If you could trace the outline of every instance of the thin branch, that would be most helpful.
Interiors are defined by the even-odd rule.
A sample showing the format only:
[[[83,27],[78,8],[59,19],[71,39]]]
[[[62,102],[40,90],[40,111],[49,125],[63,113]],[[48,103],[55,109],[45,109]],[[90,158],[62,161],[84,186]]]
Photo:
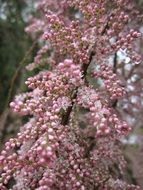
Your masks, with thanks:
[[[15,72],[13,76],[10,84],[10,88],[8,93],[8,97],[6,103],[5,108],[7,108],[9,103],[11,99],[13,87],[16,79],[21,69],[25,63],[25,62],[27,58],[31,53],[35,47],[35,46],[37,42],[37,38],[33,43],[29,50],[28,50],[23,58],[20,62],[18,67]]]
[[[111,177],[108,177],[101,183],[105,184],[110,178]],[[100,187],[100,183],[99,185],[94,187],[94,190],[98,190]]]
[[[21,69],[25,63],[25,62],[27,58],[31,53],[35,47],[35,46],[37,42],[37,38],[33,43],[32,45],[26,53],[22,60],[20,61],[19,65],[14,74],[11,80],[10,87],[8,94],[8,95],[5,106],[6,107],[3,109],[8,111],[4,111],[0,119],[1,123],[0,124],[0,133],[2,134],[1,137],[0,142],[3,143],[5,139],[5,137],[7,134],[7,130],[5,126],[5,124],[7,120],[7,118],[9,114],[8,107],[9,103],[11,100],[13,87],[16,79]]]

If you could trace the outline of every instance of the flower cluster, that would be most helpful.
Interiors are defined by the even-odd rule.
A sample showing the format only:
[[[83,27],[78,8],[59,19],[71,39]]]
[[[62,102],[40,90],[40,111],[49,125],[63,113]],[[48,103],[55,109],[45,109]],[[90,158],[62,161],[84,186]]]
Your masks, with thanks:
[[[80,89],[79,92],[77,100],[78,101],[78,105],[81,106],[86,109],[89,109],[89,112],[87,113],[87,117],[90,118],[90,124],[93,129],[92,128],[92,132],[94,131],[93,135],[94,137],[99,136],[109,135],[113,136],[116,134],[120,135],[121,134],[127,134],[128,130],[130,130],[131,129],[127,126],[126,122],[122,122],[117,116],[113,109],[107,105],[107,102],[103,102],[105,101],[98,95],[101,95],[94,90],[94,89],[85,87],[87,88]]]
[[[115,108],[120,104],[120,101],[125,99],[128,89],[120,85],[120,75],[117,56],[113,61],[112,68],[109,63],[114,54],[116,57],[121,50],[127,49],[127,56],[132,54],[136,55],[139,54],[134,47],[135,40],[141,36],[139,32],[135,30],[130,30],[131,21],[130,18],[130,9],[131,3],[127,0],[119,0],[115,1],[103,0],[98,1],[92,0],[64,0],[58,1],[46,0],[38,1],[37,11],[41,13],[41,18],[32,20],[33,24],[26,30],[31,33],[39,32],[44,38],[45,42],[43,47],[39,51],[32,64],[27,67],[31,69],[45,60],[45,53],[49,54],[47,61],[50,66],[48,70],[43,70],[36,75],[27,79],[26,84],[29,89],[29,91],[16,97],[10,105],[13,110],[23,115],[30,116],[29,120],[25,125],[21,127],[17,137],[9,139],[1,153],[0,158],[0,190],[7,190],[11,180],[15,183],[11,188],[13,190],[26,190],[30,189],[41,190],[85,190],[89,189],[110,190],[120,189],[123,190],[140,190],[138,186],[127,184],[123,178],[123,174],[126,163],[120,149],[121,138],[126,137],[131,129]],[[135,59],[129,58],[134,61],[138,60],[135,55]]]
[[[52,45],[57,49],[55,50],[60,52],[60,54],[65,55],[67,54],[73,58],[73,61],[74,59],[76,63],[80,62],[81,63],[85,63],[88,61],[87,50],[87,40],[85,35],[84,37],[83,31],[80,26],[80,25],[79,21],[73,21],[67,26],[65,26],[64,22],[56,15],[52,13],[47,13],[46,16],[49,26],[49,32],[46,32],[45,34],[45,38],[46,40],[50,40],[52,44]]]
[[[117,76],[114,72],[113,74],[112,68],[107,65],[103,64],[101,64],[100,67],[100,71],[95,71],[93,74],[93,76],[97,78],[101,78],[104,81],[103,84],[106,90],[106,93],[109,92],[109,95],[111,100],[118,99],[119,99],[119,98],[124,96],[126,92],[125,91],[125,87],[124,89],[121,85],[121,83],[119,79],[117,79]],[[112,84],[111,82],[112,80]]]

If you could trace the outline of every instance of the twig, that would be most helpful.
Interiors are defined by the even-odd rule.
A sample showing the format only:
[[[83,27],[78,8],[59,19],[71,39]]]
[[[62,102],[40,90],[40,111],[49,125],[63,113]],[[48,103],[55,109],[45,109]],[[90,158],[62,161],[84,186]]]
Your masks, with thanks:
[[[8,94],[8,95],[5,106],[4,110],[8,110],[6,112],[4,111],[0,119],[1,123],[0,121],[0,129],[1,137],[0,142],[3,143],[5,139],[6,133],[7,135],[5,124],[7,120],[8,114],[9,116],[8,106],[11,99],[13,87],[16,79],[21,69],[25,63],[25,62],[27,58],[31,53],[35,47],[35,46],[37,42],[37,38],[33,43],[32,45],[26,53],[22,60],[20,62],[18,67],[13,76],[10,84],[10,88]]]

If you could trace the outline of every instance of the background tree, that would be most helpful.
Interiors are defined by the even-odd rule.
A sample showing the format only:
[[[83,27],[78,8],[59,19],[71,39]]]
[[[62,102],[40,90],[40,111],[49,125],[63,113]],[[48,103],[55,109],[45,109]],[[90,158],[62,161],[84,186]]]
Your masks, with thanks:
[[[10,1],[5,0],[1,0],[0,3],[0,101],[0,113],[1,117],[0,121],[0,139],[1,145],[7,136],[7,135],[14,132],[16,128],[17,124],[16,123],[17,119],[10,114],[9,115],[8,105],[11,100],[13,96],[17,91],[21,91],[26,90],[23,84],[25,79],[31,73],[25,72],[24,64],[31,61],[29,60],[33,57],[34,53],[34,49],[29,54],[26,58],[25,62],[21,68],[20,63],[22,61],[28,50],[33,43],[31,39],[25,32],[26,23],[28,18],[29,12],[33,12],[33,4],[30,4],[31,1],[29,1],[29,5],[26,1],[8,0]],[[15,127],[8,127],[12,122],[13,124],[15,119]],[[21,121],[19,120],[18,124]]]

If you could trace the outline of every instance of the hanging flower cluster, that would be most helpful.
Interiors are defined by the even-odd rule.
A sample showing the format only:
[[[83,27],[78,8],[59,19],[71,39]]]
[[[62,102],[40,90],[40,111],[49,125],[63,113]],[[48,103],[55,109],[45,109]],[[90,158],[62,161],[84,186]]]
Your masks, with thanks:
[[[137,55],[129,59],[140,62],[139,52],[134,49],[135,40],[141,37],[140,32],[130,28],[132,25],[132,16],[130,8],[133,5],[127,0],[116,0],[118,1],[101,0],[97,1],[93,0],[63,0],[59,1],[47,0],[38,1],[37,12],[38,10],[42,18],[32,19],[32,24],[27,28],[27,32],[33,33],[40,32],[44,44],[39,51],[32,64],[26,68],[33,69],[45,59],[46,51],[48,55],[46,63],[50,65],[49,69],[41,71],[36,75],[27,79],[26,84],[29,89],[29,91],[16,97],[14,101],[10,103],[11,108],[16,112],[30,117],[28,122],[20,128],[20,131],[15,138],[9,139],[1,153],[0,158],[0,189],[4,190],[8,189],[11,181],[15,184],[9,189],[14,190],[94,190],[140,190],[138,186],[128,184],[123,177],[124,170],[126,163],[120,149],[121,138],[127,136],[131,129],[115,108],[120,100],[126,98],[127,90],[121,83],[117,67],[117,55],[121,50],[126,49],[128,56],[132,54]],[[115,60],[111,59],[115,54]],[[90,81],[93,80],[94,84]]]

